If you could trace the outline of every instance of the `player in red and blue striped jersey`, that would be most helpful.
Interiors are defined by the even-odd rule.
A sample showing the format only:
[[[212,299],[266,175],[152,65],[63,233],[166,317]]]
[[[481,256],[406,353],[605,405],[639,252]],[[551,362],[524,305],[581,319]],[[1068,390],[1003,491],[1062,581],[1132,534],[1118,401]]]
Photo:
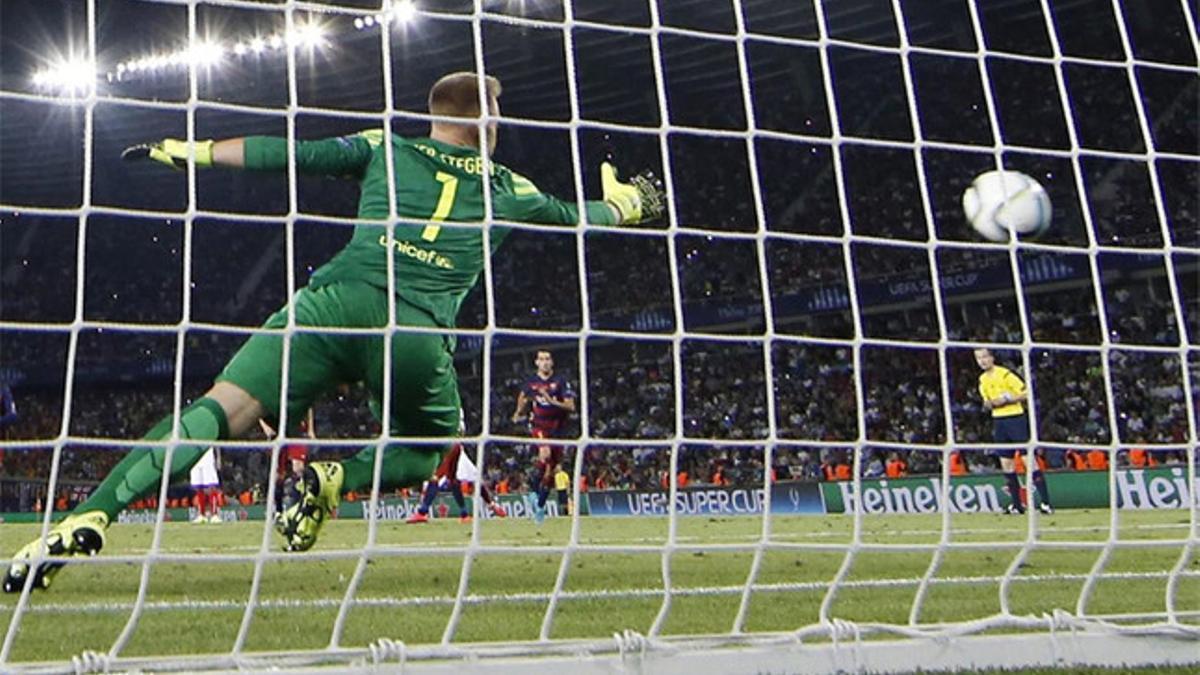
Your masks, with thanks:
[[[527,420],[531,437],[538,439],[560,438],[565,431],[568,418],[576,409],[575,394],[568,380],[560,374],[555,374],[553,355],[547,350],[539,350],[534,358],[537,372],[526,380],[518,394],[517,406],[512,417],[514,424]],[[546,443],[537,445],[538,452],[533,481],[537,496],[534,518],[540,524],[544,518],[546,501],[550,490],[554,484],[554,473],[562,461],[563,449],[561,445]]]

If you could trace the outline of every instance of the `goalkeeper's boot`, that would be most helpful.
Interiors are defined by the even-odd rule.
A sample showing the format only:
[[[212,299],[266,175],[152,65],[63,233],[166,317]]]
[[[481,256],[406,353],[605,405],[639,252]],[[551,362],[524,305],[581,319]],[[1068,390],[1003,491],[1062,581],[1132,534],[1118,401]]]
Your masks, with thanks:
[[[55,557],[67,558],[78,555],[96,555],[105,545],[105,531],[109,523],[108,515],[101,511],[90,511],[81,514],[71,515],[50,529],[45,538],[40,538],[28,544],[17,552],[5,575],[3,587],[6,593],[18,593],[32,580],[32,589],[47,589],[58,571],[66,564],[64,560],[54,560]],[[31,571],[30,561],[37,556],[50,556]]]
[[[325,521],[338,506],[344,475],[343,466],[337,462],[314,462],[305,469],[300,499],[289,507],[277,518],[276,529],[285,539],[284,550],[292,552],[305,551],[313,546]]]
[[[412,513],[406,520],[406,524],[421,524],[429,522],[429,515],[418,510]]]
[[[494,502],[489,505],[489,507],[493,515],[498,518],[503,518],[507,517],[507,510],[503,506],[496,502]]]

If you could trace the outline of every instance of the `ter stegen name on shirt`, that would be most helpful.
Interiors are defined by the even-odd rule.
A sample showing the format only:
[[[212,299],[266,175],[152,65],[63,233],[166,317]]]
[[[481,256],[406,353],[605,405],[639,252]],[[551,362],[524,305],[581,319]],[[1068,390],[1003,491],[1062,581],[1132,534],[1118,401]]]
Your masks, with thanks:
[[[435,148],[421,143],[414,143],[413,147],[430,157],[468,173],[481,176],[483,172],[483,160],[481,156],[454,156],[439,151]],[[493,176],[497,171],[497,165],[493,161],[490,165],[490,172]]]
[[[425,249],[405,240],[394,240],[393,244],[396,251],[411,258],[439,268],[450,270],[455,268],[452,260],[432,249]],[[468,173],[481,176],[483,172],[483,161],[481,157],[477,156],[460,157],[443,153],[432,147],[418,143],[413,146],[430,157]],[[387,235],[380,235],[378,245],[387,247]],[[492,163],[489,167],[490,173],[494,175],[497,171],[498,165]]]

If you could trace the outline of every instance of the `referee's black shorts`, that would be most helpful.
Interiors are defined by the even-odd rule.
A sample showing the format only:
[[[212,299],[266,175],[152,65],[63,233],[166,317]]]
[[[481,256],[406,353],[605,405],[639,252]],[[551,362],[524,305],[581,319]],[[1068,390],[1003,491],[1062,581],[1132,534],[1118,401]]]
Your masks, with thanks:
[[[1027,415],[1023,414],[993,418],[993,441],[999,443],[1015,443],[1026,442],[1030,439]],[[1011,458],[1019,451],[1014,448],[996,449],[993,454],[1000,457]]]

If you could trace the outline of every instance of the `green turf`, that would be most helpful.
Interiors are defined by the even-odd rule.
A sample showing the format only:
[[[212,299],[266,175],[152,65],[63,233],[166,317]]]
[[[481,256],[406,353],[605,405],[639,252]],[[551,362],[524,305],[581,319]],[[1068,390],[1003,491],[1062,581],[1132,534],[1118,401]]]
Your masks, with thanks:
[[[764,525],[758,518],[692,518],[678,521],[676,549],[666,556],[667,519],[591,518],[580,521],[580,544],[643,547],[632,551],[575,551],[566,565],[562,596],[548,622],[549,597],[565,567],[561,551],[477,551],[472,557],[467,595],[452,642],[527,641],[543,637],[605,639],[625,628],[648,634],[660,616],[662,636],[728,634],[736,621]],[[832,619],[908,624],[921,578],[931,578],[916,620],[922,624],[977,619],[1001,612],[1000,578],[1028,543],[1026,519],[986,514],[956,514],[950,521],[950,547],[931,568],[944,523],[939,516],[870,516],[863,520],[862,549],[848,562],[845,546],[853,536],[852,517],[773,517],[770,542],[788,545],[763,551],[756,588],[746,600],[744,631],[789,631],[819,623],[824,603]],[[263,540],[262,522],[213,525],[166,524],[161,542],[162,552],[195,556],[187,562],[156,562],[147,579],[146,604],[120,654],[127,656],[229,652],[243,623],[256,565],[212,560],[210,555],[255,553]],[[451,519],[422,526],[382,523],[376,540],[381,547],[362,571],[356,603],[347,612],[339,645],[356,648],[386,637],[414,646],[442,641],[462,577],[464,555],[452,549],[470,544],[472,529]],[[65,660],[88,649],[107,653],[129,623],[142,578],[142,565],[111,561],[111,555],[144,555],[153,539],[149,525],[114,525],[102,557],[64,569],[50,591],[34,593],[14,639],[9,661]],[[262,564],[258,606],[250,617],[244,649],[249,652],[326,648],[359,558],[323,559],[298,553]],[[1096,564],[1101,550],[1064,546],[1063,542],[1105,542],[1110,533],[1108,512],[1071,511],[1042,518],[1036,542],[1007,585],[1007,605],[1014,614],[1040,616],[1059,608],[1075,612],[1085,582],[1070,575],[1087,575]],[[1098,581],[1086,596],[1085,610],[1096,615],[1161,614],[1166,608],[1166,579],[1134,576],[1170,570],[1179,563],[1182,545],[1112,548],[1104,570],[1131,576]],[[570,540],[570,520],[561,518],[537,528],[529,521],[513,519],[481,522],[481,544],[498,547],[564,546]],[[1155,542],[1187,537],[1187,515],[1178,511],[1122,512],[1119,541]],[[332,521],[313,552],[358,551],[368,537],[362,521]],[[1174,605],[1196,623],[1200,608],[1200,556],[1184,561],[1192,575],[1180,579]],[[35,535],[38,526],[11,524],[0,527],[0,552],[11,553]],[[10,627],[17,595],[0,598],[3,626]],[[677,593],[664,615],[664,569]],[[843,570],[846,585],[831,595],[828,582]],[[396,546],[419,546],[423,553],[396,555]],[[926,544],[920,551],[869,547]],[[711,545],[741,545],[746,549],[696,550]],[[1116,617],[1127,624],[1149,619]]]

